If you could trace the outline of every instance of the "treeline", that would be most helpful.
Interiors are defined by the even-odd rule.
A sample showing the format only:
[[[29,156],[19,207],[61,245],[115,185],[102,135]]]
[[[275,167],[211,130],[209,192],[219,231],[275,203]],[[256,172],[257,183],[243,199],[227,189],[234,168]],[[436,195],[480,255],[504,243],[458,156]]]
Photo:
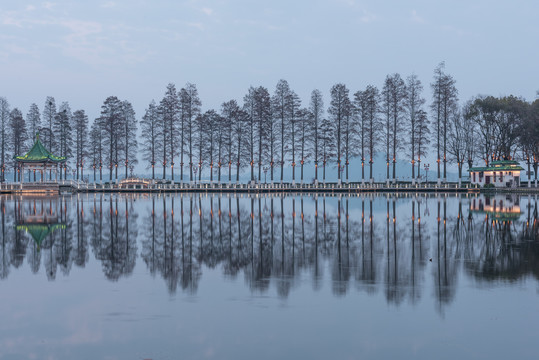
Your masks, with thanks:
[[[54,98],[47,97],[42,115],[36,104],[32,104],[26,117],[16,108],[11,110],[6,98],[0,98],[0,136],[2,180],[7,166],[12,166],[16,175],[16,164],[11,160],[13,154],[21,154],[31,146],[34,134],[39,133],[43,143],[56,154],[70,159],[62,170],[65,178],[69,168],[78,179],[84,175],[84,169],[92,171],[95,179],[118,179],[120,170],[126,178],[140,159],[151,169],[152,178],[176,179],[193,182],[207,174],[211,181],[239,181],[241,172],[249,171],[251,181],[261,181],[263,172],[272,181],[283,181],[285,170],[290,172],[292,181],[304,181],[305,165],[314,166],[314,181],[326,180],[326,167],[335,169],[338,181],[350,181],[349,168],[352,160],[361,164],[361,178],[353,181],[374,182],[373,165],[376,153],[384,154],[386,162],[386,183],[397,182],[397,160],[409,161],[412,183],[421,180],[421,164],[427,153],[435,154],[438,183],[447,181],[447,163],[456,164],[461,179],[464,163],[471,167],[474,163],[487,164],[494,159],[521,159],[534,168],[536,179],[539,162],[539,99],[530,104],[523,99],[512,96],[500,98],[479,96],[459,105],[455,79],[445,72],[444,62],[436,67],[430,87],[431,95],[428,105],[421,82],[415,74],[403,79],[398,73],[386,76],[382,89],[371,85],[352,94],[345,84],[335,84],[330,91],[329,106],[325,106],[321,91],[313,90],[306,106],[285,80],[279,80],[272,94],[266,87],[250,87],[241,104],[235,99],[224,102],[220,108],[203,111],[196,85],[188,83],[179,91],[173,83],[168,85],[164,96],[158,103],[151,101],[139,123],[130,102],[111,96],[104,101],[100,116],[90,125],[83,109],[72,112],[66,101],[57,110]]]

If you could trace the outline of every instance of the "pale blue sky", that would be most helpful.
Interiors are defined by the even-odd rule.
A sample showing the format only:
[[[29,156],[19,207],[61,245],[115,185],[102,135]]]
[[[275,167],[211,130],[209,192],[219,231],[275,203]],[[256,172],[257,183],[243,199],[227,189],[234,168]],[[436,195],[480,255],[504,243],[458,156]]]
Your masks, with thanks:
[[[322,89],[329,104],[328,90],[334,83],[343,82],[354,92],[371,83],[380,87],[387,74],[398,72],[404,77],[416,72],[425,85],[425,96],[430,99],[430,83],[434,67],[442,60],[446,62],[446,70],[455,77],[461,100],[479,94],[503,95],[514,94],[533,100],[539,87],[539,26],[537,20],[539,2],[532,0],[505,2],[462,0],[442,1],[370,1],[341,0],[285,1],[222,0],[208,1],[121,0],[113,1],[35,1],[3,0],[0,5],[0,94],[26,113],[30,103],[35,102],[42,108],[46,95],[54,96],[58,102],[69,101],[73,109],[84,108],[92,119],[98,115],[101,103],[110,94],[131,101],[140,117],[151,99],[160,100],[168,82],[174,82],[179,88],[189,81],[198,86],[204,109],[219,107],[222,102],[233,98],[241,100],[250,85],[264,85],[272,92],[278,79],[285,78],[306,104],[312,88]]]

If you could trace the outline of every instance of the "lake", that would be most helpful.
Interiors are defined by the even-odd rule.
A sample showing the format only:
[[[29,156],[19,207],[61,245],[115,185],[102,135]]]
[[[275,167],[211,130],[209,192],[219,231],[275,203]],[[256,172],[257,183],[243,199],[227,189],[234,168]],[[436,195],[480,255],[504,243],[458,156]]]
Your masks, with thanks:
[[[405,358],[428,359],[536,359],[539,329],[539,232],[537,195],[388,194],[295,196],[183,194],[150,195],[83,194],[64,197],[1,197],[0,305],[0,359],[386,359]]]

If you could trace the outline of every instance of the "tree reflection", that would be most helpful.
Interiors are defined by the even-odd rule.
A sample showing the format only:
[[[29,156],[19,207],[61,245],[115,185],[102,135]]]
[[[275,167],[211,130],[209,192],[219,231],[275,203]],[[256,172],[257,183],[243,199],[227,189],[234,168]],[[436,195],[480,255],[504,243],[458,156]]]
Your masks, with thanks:
[[[489,227],[474,226],[477,218],[472,209],[465,215],[465,207],[473,207],[471,198],[459,197],[450,200],[456,210],[454,216],[449,216],[447,196],[428,197],[416,195],[402,199],[392,196],[365,195],[360,198],[317,196],[312,198],[279,196],[227,197],[194,194],[179,198],[182,217],[178,224],[173,211],[177,197],[152,198],[151,216],[147,217],[144,233],[142,256],[152,274],[159,273],[166,280],[171,294],[176,291],[175,285],[179,280],[184,290],[195,292],[204,266],[211,268],[221,267],[225,275],[234,278],[243,271],[246,283],[252,291],[265,292],[273,286],[280,297],[286,298],[297,284],[304,268],[310,273],[314,289],[321,289],[325,264],[329,265],[333,293],[338,296],[346,295],[354,281],[358,290],[373,294],[383,288],[386,302],[399,306],[407,299],[414,305],[421,297],[428,263],[434,279],[433,293],[439,313],[454,299],[460,261],[465,261],[467,268],[474,268],[475,276],[487,272],[479,270],[487,265],[497,241],[511,241],[516,236],[508,234],[512,228],[497,222],[497,237],[477,233],[478,229],[491,231]],[[524,225],[519,234],[536,242],[536,230]],[[528,224],[536,224],[536,208],[531,204]],[[502,267],[501,272],[508,275],[510,268]],[[306,200],[311,206],[306,211]],[[477,252],[479,242],[482,250]]]
[[[496,195],[390,195],[362,194],[358,196],[322,194],[311,197],[260,194],[249,196],[226,194],[214,195],[194,194],[152,196],[104,194],[33,198],[0,196],[1,222],[0,279],[6,279],[12,270],[21,268],[26,261],[33,274],[44,270],[49,281],[56,279],[57,271],[67,277],[73,266],[84,267],[88,261],[100,261],[105,278],[114,281],[131,275],[135,267],[140,243],[140,256],[150,274],[163,279],[170,294],[175,294],[180,289],[190,294],[196,294],[204,268],[219,269],[229,280],[242,276],[250,291],[262,293],[274,288],[278,297],[287,298],[305,275],[317,292],[322,288],[326,272],[334,296],[344,296],[354,289],[372,295],[381,292],[388,303],[400,307],[406,300],[415,305],[424,292],[426,274],[431,274],[433,281],[432,293],[438,311],[442,314],[455,297],[459,268],[480,282],[513,281],[531,275],[539,279],[538,209],[536,196]]]
[[[121,199],[117,196],[110,196],[108,200],[108,206],[102,203],[107,201],[105,200],[101,201],[100,206],[105,206],[106,209],[100,208],[99,215],[99,224],[101,232],[97,238],[99,240],[92,243],[93,249],[96,259],[101,262],[103,271],[106,277],[110,280],[117,280],[121,277],[130,275],[135,267],[137,244],[136,246],[137,228],[137,222],[138,214],[133,211],[133,199],[129,198]]]

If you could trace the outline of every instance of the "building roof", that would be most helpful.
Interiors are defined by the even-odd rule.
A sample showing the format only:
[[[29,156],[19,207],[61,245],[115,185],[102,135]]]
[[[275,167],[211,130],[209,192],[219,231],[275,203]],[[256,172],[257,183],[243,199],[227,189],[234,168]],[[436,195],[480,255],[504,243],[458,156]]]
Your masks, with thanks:
[[[61,163],[66,161],[66,157],[61,157],[53,155],[52,153],[45,148],[39,139],[39,134],[37,134],[34,144],[30,150],[24,155],[14,156],[14,158],[17,162],[40,163],[46,162]]]
[[[520,171],[525,169],[520,166],[519,161],[511,160],[500,160],[496,161],[492,161],[488,167],[473,167],[469,168],[468,172],[496,171]]]

